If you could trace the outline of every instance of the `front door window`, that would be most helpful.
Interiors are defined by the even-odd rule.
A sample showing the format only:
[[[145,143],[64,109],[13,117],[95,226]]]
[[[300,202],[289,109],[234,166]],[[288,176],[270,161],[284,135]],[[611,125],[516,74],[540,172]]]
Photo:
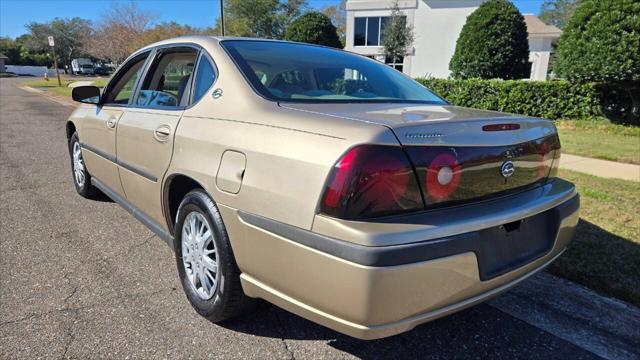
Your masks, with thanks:
[[[113,86],[110,85],[104,96],[104,104],[128,104],[133,94],[136,83],[142,72],[143,66],[149,53],[145,53],[138,56],[133,59],[128,63],[124,65],[122,69],[115,77],[113,81]]]

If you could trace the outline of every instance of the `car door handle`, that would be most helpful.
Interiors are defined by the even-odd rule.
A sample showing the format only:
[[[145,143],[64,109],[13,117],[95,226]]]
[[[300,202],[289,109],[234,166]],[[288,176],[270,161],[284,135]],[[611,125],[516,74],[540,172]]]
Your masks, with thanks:
[[[108,119],[106,123],[108,128],[115,128],[117,123],[117,119],[116,117],[112,117]]]
[[[171,134],[171,127],[167,125],[162,125],[155,129],[154,133],[154,137],[157,141],[164,142],[168,140],[168,139]]]

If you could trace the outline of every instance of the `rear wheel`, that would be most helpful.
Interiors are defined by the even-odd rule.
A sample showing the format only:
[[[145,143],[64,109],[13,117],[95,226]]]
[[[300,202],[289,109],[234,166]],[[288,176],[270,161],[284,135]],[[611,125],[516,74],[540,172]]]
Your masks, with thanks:
[[[76,191],[82,196],[86,198],[91,198],[95,197],[99,190],[91,184],[91,177],[87,170],[83,157],[78,135],[74,132],[69,142],[69,148],[73,178]]]
[[[184,291],[189,301],[199,314],[214,322],[219,322],[241,315],[253,307],[255,300],[248,297],[243,293],[240,282],[240,272],[235,261],[227,233],[216,205],[203,190],[194,190],[186,195],[179,206],[175,230],[175,248],[177,268]]]

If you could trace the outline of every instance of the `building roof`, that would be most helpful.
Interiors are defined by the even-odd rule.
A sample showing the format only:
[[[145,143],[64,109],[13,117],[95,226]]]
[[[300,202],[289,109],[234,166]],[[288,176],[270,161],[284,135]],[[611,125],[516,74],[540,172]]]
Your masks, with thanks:
[[[8,57],[1,53],[0,54],[0,59],[8,59]]]
[[[558,28],[552,25],[548,25],[546,24],[536,16],[531,14],[525,14],[524,17],[528,32],[529,36],[539,36],[558,37],[561,35],[562,31]]]

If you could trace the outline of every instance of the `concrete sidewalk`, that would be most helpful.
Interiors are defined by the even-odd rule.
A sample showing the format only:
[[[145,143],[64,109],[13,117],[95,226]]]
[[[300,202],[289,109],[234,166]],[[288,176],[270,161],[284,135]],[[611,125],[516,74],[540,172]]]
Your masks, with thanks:
[[[562,154],[560,161],[560,168],[588,174],[606,178],[614,178],[626,180],[636,181],[640,182],[640,166],[638,165],[615,162],[566,154]]]

